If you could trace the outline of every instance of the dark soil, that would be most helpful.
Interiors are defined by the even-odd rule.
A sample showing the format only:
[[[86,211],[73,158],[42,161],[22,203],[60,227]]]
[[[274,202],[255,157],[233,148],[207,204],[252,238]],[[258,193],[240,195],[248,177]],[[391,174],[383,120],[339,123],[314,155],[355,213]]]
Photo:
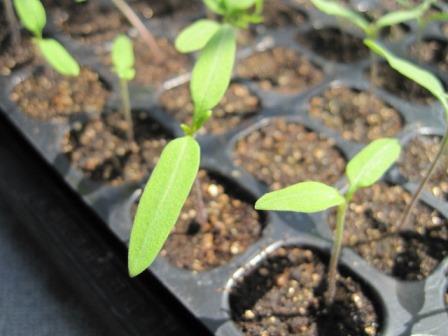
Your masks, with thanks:
[[[75,77],[62,76],[46,66],[42,66],[35,69],[32,75],[19,83],[14,87],[10,96],[11,100],[18,104],[21,110],[30,117],[40,120],[48,120],[60,117],[67,117],[75,113],[100,113],[109,95],[109,92],[101,81],[98,74],[87,68],[82,68],[79,76]]]
[[[237,83],[232,83],[218,106],[213,109],[213,117],[204,125],[205,133],[222,134],[228,132],[244,121],[256,115],[260,108],[260,101],[258,97],[250,92],[247,86]],[[190,124],[192,119],[193,111],[193,106],[190,97],[189,85],[185,85],[166,91],[161,95],[160,100],[161,105],[169,114],[174,116],[179,121],[183,123]]]
[[[253,204],[242,198],[244,194],[233,186],[218,178],[201,170],[199,176],[203,198],[207,211],[207,223],[201,225],[196,220],[197,202],[194,190],[189,196],[173,232],[172,232],[164,246],[161,255],[165,256],[171,263],[177,267],[200,272],[226,264],[233,257],[242,253],[252,244],[260,238],[263,230],[263,220],[261,215],[253,209]]]
[[[432,104],[436,99],[425,89],[413,81],[405,77],[393,69],[385,63],[376,63],[376,74],[372,80],[370,70],[365,75],[377,86],[387,91],[392,94],[405,100],[421,104]]]
[[[397,225],[406,206],[410,201],[412,195],[399,186],[390,186],[381,182],[369,188],[358,191],[354,198],[347,214],[346,229],[344,235],[344,244],[352,248],[368,262],[381,271],[396,278],[403,280],[421,280],[427,277],[439,264],[442,260],[448,256],[448,228],[447,221],[436,211],[421,203],[415,207],[409,219],[408,226],[398,232]],[[335,216],[334,211],[329,218],[331,226],[335,226]]]
[[[366,142],[383,137],[396,135],[402,127],[402,121],[399,113],[375,96],[368,92],[364,92],[343,87],[332,87],[319,96],[313,97],[310,101],[310,115],[322,121],[326,126],[339,132],[344,139],[361,142]]]
[[[363,291],[359,283],[349,276],[344,275],[339,277],[334,305],[330,308],[326,305],[323,297],[325,292],[327,275],[326,260],[310,250],[301,248],[280,248],[270,255],[255,271],[250,274],[231,292],[230,299],[233,320],[237,323],[245,335],[256,336],[281,336],[285,335],[308,336],[370,336],[379,334],[380,317],[372,302]]]
[[[135,111],[133,116],[134,124],[135,141],[129,141],[127,135],[128,125],[120,111],[106,114],[83,123],[77,121],[71,131],[65,135],[62,145],[62,150],[76,168],[81,170],[90,180],[116,185],[124,182],[139,181],[147,175],[156,164],[163,148],[171,137],[163,128],[144,113]]]
[[[274,190],[279,189],[306,180],[317,180],[329,184],[334,184],[343,174],[346,162],[343,156],[336,147],[333,140],[325,138],[297,123],[289,122],[282,119],[275,119],[266,125],[252,132],[237,142],[234,154],[235,163],[241,166],[258,179]]]
[[[77,41],[91,45],[95,45],[107,41],[111,41],[120,33],[126,32],[132,27],[124,16],[112,3],[108,4],[101,3],[100,1],[88,1],[82,4],[71,2],[67,2],[62,4],[54,4],[52,12],[55,18],[56,25]],[[181,16],[195,13],[199,10],[199,6],[192,0],[176,0],[160,1],[154,0],[148,1],[137,0],[133,1],[128,1],[137,14],[146,19],[150,19],[154,17],[162,17],[171,16],[175,14]]]
[[[161,61],[156,63],[153,53],[150,52],[147,45],[141,38],[136,38],[134,42],[135,63],[136,75],[132,82],[142,85],[152,85],[159,84],[172,77],[187,72],[190,67],[190,62],[187,56],[177,52],[173,44],[165,38],[159,38],[156,40],[161,54]],[[105,65],[112,67],[111,63],[110,52],[103,53],[102,60]]]
[[[398,165],[401,174],[409,180],[414,182],[419,183],[423,180],[441,145],[441,137],[437,136],[419,136],[412,139],[404,148],[400,159]],[[429,181],[426,187],[434,196],[448,200],[448,158],[444,156]]]
[[[444,72],[448,72],[448,43],[444,41],[437,39],[426,39],[413,45],[410,50],[411,55],[416,58],[421,62],[427,63],[431,64],[435,66],[440,70]]]
[[[264,2],[263,15],[263,25],[269,28],[276,28],[288,26],[299,26],[307,21],[307,17],[305,13],[289,5],[283,1],[275,0],[268,0]]]
[[[278,47],[273,49],[256,53],[239,62],[237,69],[237,74],[241,77],[253,80],[259,83],[261,88],[267,90],[276,90],[286,93],[293,93],[302,92],[308,89],[322,81],[323,75],[322,71],[315,66],[292,49]]]
[[[324,28],[307,31],[302,35],[298,35],[298,42],[322,57],[328,60],[340,63],[351,63],[359,61],[368,57],[369,55],[369,51],[366,46],[364,46],[362,39],[351,34],[343,31],[337,28]]]

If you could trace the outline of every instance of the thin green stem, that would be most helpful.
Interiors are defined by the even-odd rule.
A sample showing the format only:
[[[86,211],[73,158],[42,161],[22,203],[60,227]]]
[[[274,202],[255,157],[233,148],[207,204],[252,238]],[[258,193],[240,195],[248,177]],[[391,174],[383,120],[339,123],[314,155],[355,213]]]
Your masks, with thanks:
[[[127,80],[123,79],[120,79],[120,90],[122,101],[123,114],[127,123],[127,135],[128,139],[130,142],[134,141],[134,128],[131,111],[128,84]]]
[[[336,227],[334,239],[330,261],[329,265],[328,276],[328,286],[326,294],[325,292],[325,297],[327,305],[330,306],[333,304],[336,291],[336,284],[338,275],[337,268],[342,248],[344,230],[346,213],[349,201],[348,197],[346,195],[346,201],[338,207],[337,214]]]
[[[155,62],[159,64],[162,60],[161,52],[156,40],[152,34],[145,26],[137,15],[127,3],[125,0],[111,0],[114,4],[123,14],[131,24],[131,25],[135,27],[141,36],[144,41],[148,46],[153,54]]]
[[[20,26],[15,15],[13,7],[12,2],[11,0],[4,0],[4,6],[6,15],[6,19],[7,19],[10,31],[12,44],[14,46],[18,46],[20,43]]]
[[[197,209],[196,216],[196,220],[199,225],[203,227],[207,224],[208,218],[207,210],[204,202],[203,195],[199,178],[199,176],[197,176],[195,182],[194,189],[196,200],[196,205]]]
[[[447,129],[443,138],[441,145],[437,154],[431,165],[424,178],[420,183],[413,195],[411,201],[407,206],[405,210],[397,227],[397,231],[407,227],[410,214],[416,203],[420,197],[421,193],[430,179],[432,175],[435,171],[442,157],[446,151],[448,147],[448,129]]]

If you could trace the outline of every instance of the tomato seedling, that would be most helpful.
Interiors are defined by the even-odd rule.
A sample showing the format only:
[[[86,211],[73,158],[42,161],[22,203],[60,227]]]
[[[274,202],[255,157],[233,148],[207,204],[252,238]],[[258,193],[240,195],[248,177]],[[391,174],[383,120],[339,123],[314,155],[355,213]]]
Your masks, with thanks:
[[[359,189],[368,187],[377,182],[397,159],[401,150],[399,142],[395,139],[384,138],[373,141],[352,158],[347,165],[346,174],[349,184],[346,192],[341,192],[335,188],[319,182],[311,181],[301,182],[283,189],[265,194],[255,204],[256,210],[289,211],[308,213],[319,212],[337,206],[337,214],[335,234],[328,272],[328,286],[324,297],[329,305],[333,303],[336,289],[337,267],[342,247],[346,213],[349,204],[353,196]]]
[[[16,11],[23,26],[34,35],[33,41],[47,62],[59,73],[66,76],[79,76],[80,68],[76,61],[62,45],[57,41],[51,38],[43,38],[43,30],[46,24],[46,15],[45,10],[42,4],[39,0],[14,0],[14,6]]]

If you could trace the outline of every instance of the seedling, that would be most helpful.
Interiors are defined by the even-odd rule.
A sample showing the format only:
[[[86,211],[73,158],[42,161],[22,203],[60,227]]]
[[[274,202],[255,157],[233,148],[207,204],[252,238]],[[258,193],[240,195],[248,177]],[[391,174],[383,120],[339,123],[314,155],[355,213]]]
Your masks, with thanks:
[[[114,70],[118,76],[120,81],[120,90],[123,110],[123,114],[128,124],[127,133],[129,142],[134,140],[133,123],[130,105],[128,82],[135,77],[134,60],[133,46],[131,40],[124,35],[120,35],[114,40],[112,51],[112,61]]]
[[[163,245],[177,220],[183,206],[196,178],[200,161],[200,147],[195,138],[197,132],[212,115],[212,109],[217,105],[224,95],[229,85],[235,58],[236,48],[236,38],[234,28],[225,23],[218,26],[213,35],[204,43],[201,54],[193,69],[190,85],[190,90],[194,107],[193,119],[190,125],[182,124],[185,135],[168,143],[150,177],[141,197],[137,210],[130,238],[128,261],[129,275],[133,277],[141,273],[153,262]],[[204,214],[204,209],[200,209],[202,200],[197,202],[198,212]],[[198,217],[198,222],[205,219]]]
[[[342,247],[346,213],[347,209],[352,198],[359,189],[368,187],[376,183],[397,159],[401,149],[399,142],[395,139],[384,138],[373,141],[351,159],[346,168],[346,174],[349,184],[346,192],[341,192],[335,188],[319,182],[311,181],[301,182],[283,189],[265,194],[255,204],[256,210],[290,211],[308,213],[319,212],[337,206],[337,215],[335,233],[328,274],[328,287],[324,297],[330,306],[334,300],[336,289],[337,267]]]
[[[379,36],[382,29],[396,25],[408,21],[419,19],[430,7],[434,0],[425,0],[419,5],[411,9],[399,10],[394,12],[390,12],[384,15],[373,22],[370,22],[360,14],[334,1],[322,0],[310,0],[316,8],[328,15],[339,17],[347,20],[360,29],[363,33],[365,38],[376,40]],[[376,76],[376,63],[374,59],[374,53],[371,53],[372,60],[371,73],[371,78],[373,82],[375,82]]]
[[[80,68],[77,62],[59,42],[50,38],[43,38],[43,30],[46,23],[46,15],[45,10],[42,4],[39,0],[14,0],[14,6],[16,11],[23,26],[34,35],[33,41],[39,49],[41,53],[48,63],[59,73],[66,76],[79,76]]]
[[[409,62],[394,55],[378,43],[367,38],[364,42],[369,48],[382,57],[385,58],[389,65],[404,76],[415,82],[430,92],[441,104],[445,112],[445,118],[448,122],[448,95],[439,79],[429,72]],[[448,125],[440,147],[440,148],[435,158],[431,164],[425,176],[414,193],[411,201],[406,208],[399,225],[399,229],[407,225],[408,218],[411,212],[419,198],[422,192],[435,170],[448,147]]]

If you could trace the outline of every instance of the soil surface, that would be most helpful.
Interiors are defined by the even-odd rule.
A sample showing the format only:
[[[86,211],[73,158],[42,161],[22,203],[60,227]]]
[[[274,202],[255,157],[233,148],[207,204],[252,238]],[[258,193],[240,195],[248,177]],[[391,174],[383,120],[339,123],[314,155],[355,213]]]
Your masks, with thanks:
[[[411,181],[419,183],[423,180],[431,164],[435,158],[440,147],[441,141],[441,137],[437,136],[419,136],[414,138],[404,147],[398,166],[402,175]],[[448,200],[448,158],[445,154],[429,181],[426,187],[434,196]]]
[[[94,45],[113,40],[120,33],[125,33],[132,27],[124,16],[112,3],[106,4],[99,1],[88,1],[83,4],[63,1],[63,4],[53,4],[52,9],[56,25],[66,33],[79,42]],[[176,0],[160,1],[154,0],[148,1],[136,0],[134,1],[128,1],[135,12],[142,17],[146,19],[150,19],[154,17],[165,17],[175,15],[183,16],[197,12],[200,6],[194,5],[194,0]]]
[[[100,79],[98,74],[87,68],[81,68],[79,76],[75,77],[62,76],[46,66],[40,66],[34,70],[33,74],[19,83],[14,87],[10,96],[11,100],[18,104],[21,110],[26,114],[32,118],[45,121],[60,117],[67,117],[75,113],[100,113],[102,110],[110,93]]]
[[[250,79],[258,82],[261,88],[267,90],[276,90],[286,93],[293,93],[302,92],[317,84],[323,80],[323,75],[322,71],[300,55],[295,51],[291,49],[276,47],[276,48],[261,52],[256,53],[239,62],[237,69],[237,73],[240,77]]]
[[[332,87],[319,96],[313,97],[310,101],[310,108],[309,112],[311,116],[320,120],[328,127],[338,131],[344,139],[353,141],[364,142],[368,142],[383,137],[396,135],[402,127],[402,121],[399,113],[394,109],[369,92],[365,92],[343,87]]]
[[[385,63],[376,63],[376,75],[372,78],[370,69],[365,75],[377,86],[389,92],[390,93],[407,101],[423,104],[430,104],[435,102],[435,98],[426,90],[414,82],[400,74]]]
[[[134,141],[129,141],[127,135],[128,125],[121,112],[111,112],[83,123],[77,121],[72,130],[65,135],[62,145],[62,151],[77,168],[84,172],[85,176],[94,181],[105,182],[114,185],[131,181],[139,181],[146,176],[158,161],[163,148],[171,137],[161,126],[150,118],[143,112],[134,111],[133,115],[134,131]]]
[[[368,57],[369,55],[369,51],[366,46],[364,46],[362,39],[351,34],[343,31],[337,28],[323,28],[321,29],[314,29],[297,36],[297,38],[299,43],[306,47],[325,59],[340,63],[351,63],[359,61]]]
[[[237,142],[235,147],[234,156],[235,163],[241,166],[271,188],[275,190],[306,180],[315,180],[332,185],[343,175],[346,162],[343,156],[335,146],[335,142],[307,129],[298,123],[288,122],[283,119],[274,119],[264,126],[252,132]]]
[[[411,201],[411,194],[407,192],[400,186],[390,186],[384,183],[379,183],[371,187],[361,190],[356,193],[347,213],[346,228],[344,235],[344,244],[352,248],[368,262],[381,271],[396,278],[403,280],[422,280],[432,273],[442,260],[448,256],[448,222],[436,211],[421,203],[415,207],[409,219],[408,226],[398,231],[398,223],[406,206]],[[329,220],[331,227],[335,226],[335,213],[331,212]]]
[[[339,277],[334,305],[328,308],[325,302],[324,297],[327,276],[326,261],[317,254],[308,249],[296,248],[280,248],[270,255],[255,271],[250,274],[231,292],[230,299],[233,320],[239,325],[245,335],[256,336],[280,336],[293,335],[300,336],[304,335],[311,336],[365,336],[378,335],[380,331],[380,318],[371,300],[363,293],[362,288],[353,278],[345,275]]]
[[[448,43],[444,41],[437,39],[426,39],[414,45],[410,48],[411,55],[417,59],[422,62],[431,64],[435,66],[440,70],[444,72],[448,72]]]
[[[185,55],[177,52],[173,44],[165,38],[156,38],[161,57],[160,62],[156,62],[154,58],[154,54],[150,52],[146,43],[140,38],[133,39],[133,44],[135,56],[135,65],[136,75],[132,82],[142,85],[152,85],[159,84],[170,78],[187,72],[191,67],[189,58]],[[105,52],[103,50],[101,58],[103,63],[110,68],[112,68],[111,56],[109,51]]]
[[[213,109],[213,116],[208,120],[203,129],[203,133],[223,134],[230,131],[236,126],[248,119],[254,116],[259,112],[260,106],[260,100],[256,95],[252,94],[248,87],[242,84],[236,83],[232,83],[218,106]],[[173,116],[179,121],[183,123],[190,124],[192,119],[193,111],[193,105],[191,101],[189,87],[187,84],[174,89],[166,91],[161,95],[159,100],[161,105],[169,114]]]
[[[307,21],[307,17],[305,13],[289,5],[283,1],[275,0],[268,0],[264,2],[263,15],[263,25],[269,28],[276,28],[288,26],[299,26]]]
[[[254,210],[252,202],[248,203],[246,199],[241,198],[243,194],[233,185],[226,184],[225,181],[201,170],[199,176],[203,200],[207,213],[207,222],[199,224],[196,218],[196,213],[198,208],[197,195],[194,188],[186,202],[176,225],[164,246],[161,255],[166,257],[171,263],[177,267],[199,272],[214,268],[225,264],[235,256],[244,252],[247,248],[261,237],[264,221],[260,213]]]

